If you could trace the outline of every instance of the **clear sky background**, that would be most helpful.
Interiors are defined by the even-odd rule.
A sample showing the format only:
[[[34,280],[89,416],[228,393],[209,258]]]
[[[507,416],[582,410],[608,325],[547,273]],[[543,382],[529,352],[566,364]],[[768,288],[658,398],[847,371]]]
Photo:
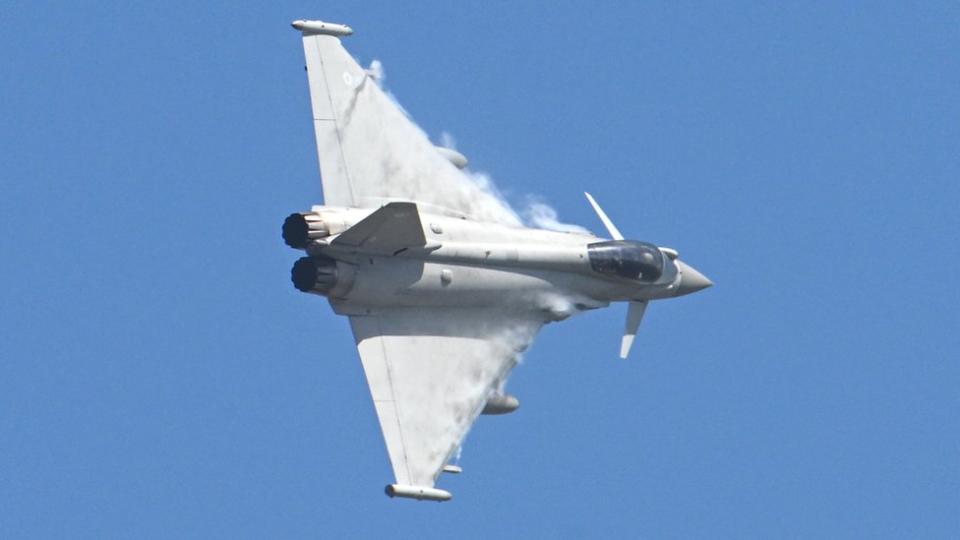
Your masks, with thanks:
[[[960,534],[960,247],[960,7],[955,3],[697,5],[450,3],[103,3],[5,2],[0,14],[0,538],[552,537],[735,538],[957,538]],[[625,307],[617,306],[546,327],[509,382],[523,405],[515,415],[480,418],[463,448],[463,475],[441,479],[456,498],[443,504],[387,499],[381,490],[392,478],[349,328],[319,297],[296,292],[288,278],[296,254],[279,237],[284,216],[321,201],[301,41],[288,24],[295,18],[322,18],[354,26],[346,47],[364,64],[377,57],[386,66],[386,85],[432,138],[450,131],[475,168],[489,173],[519,208],[531,193],[551,202],[564,220],[603,230],[580,193],[590,189],[626,236],[672,246],[717,284],[706,292],[651,306],[629,362],[616,359]]]

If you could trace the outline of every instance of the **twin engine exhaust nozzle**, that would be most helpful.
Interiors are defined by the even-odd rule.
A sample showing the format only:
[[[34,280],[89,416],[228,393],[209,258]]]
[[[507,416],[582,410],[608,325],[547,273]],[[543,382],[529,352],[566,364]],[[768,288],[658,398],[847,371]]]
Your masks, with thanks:
[[[337,282],[337,265],[335,260],[320,256],[301,258],[295,262],[291,270],[291,279],[295,287],[300,291],[325,295],[331,291]],[[290,214],[285,220],[282,227],[282,236],[285,243],[295,249],[305,249],[313,241],[330,235],[329,227],[320,216],[311,212]]]

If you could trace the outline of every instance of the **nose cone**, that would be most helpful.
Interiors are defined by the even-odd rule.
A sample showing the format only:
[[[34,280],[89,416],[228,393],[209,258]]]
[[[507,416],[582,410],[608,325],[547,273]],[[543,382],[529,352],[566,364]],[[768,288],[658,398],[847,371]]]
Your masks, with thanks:
[[[708,288],[714,284],[705,276],[692,267],[679,260],[676,261],[681,273],[681,279],[676,292],[676,296],[680,296],[690,294]]]

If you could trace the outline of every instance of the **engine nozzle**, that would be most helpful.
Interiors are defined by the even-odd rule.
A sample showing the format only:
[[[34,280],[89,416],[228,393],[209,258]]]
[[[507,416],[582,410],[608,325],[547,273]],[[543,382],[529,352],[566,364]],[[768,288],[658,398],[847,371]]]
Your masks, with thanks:
[[[337,264],[335,260],[317,255],[316,257],[302,257],[295,262],[291,271],[291,279],[296,289],[304,292],[325,295],[331,291],[337,282]]]
[[[297,249],[305,249],[310,241],[331,235],[330,234],[329,228],[319,215],[312,213],[293,213],[285,219],[282,229],[282,236],[286,244],[291,247]]]

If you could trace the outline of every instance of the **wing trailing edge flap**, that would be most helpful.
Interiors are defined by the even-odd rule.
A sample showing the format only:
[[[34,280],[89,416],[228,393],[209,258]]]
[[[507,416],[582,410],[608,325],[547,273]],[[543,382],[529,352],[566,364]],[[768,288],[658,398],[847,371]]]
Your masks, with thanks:
[[[339,247],[351,247],[361,252],[379,255],[393,255],[407,248],[426,246],[426,239],[416,204],[407,202],[392,202],[382,207],[339,235],[330,244]]]

